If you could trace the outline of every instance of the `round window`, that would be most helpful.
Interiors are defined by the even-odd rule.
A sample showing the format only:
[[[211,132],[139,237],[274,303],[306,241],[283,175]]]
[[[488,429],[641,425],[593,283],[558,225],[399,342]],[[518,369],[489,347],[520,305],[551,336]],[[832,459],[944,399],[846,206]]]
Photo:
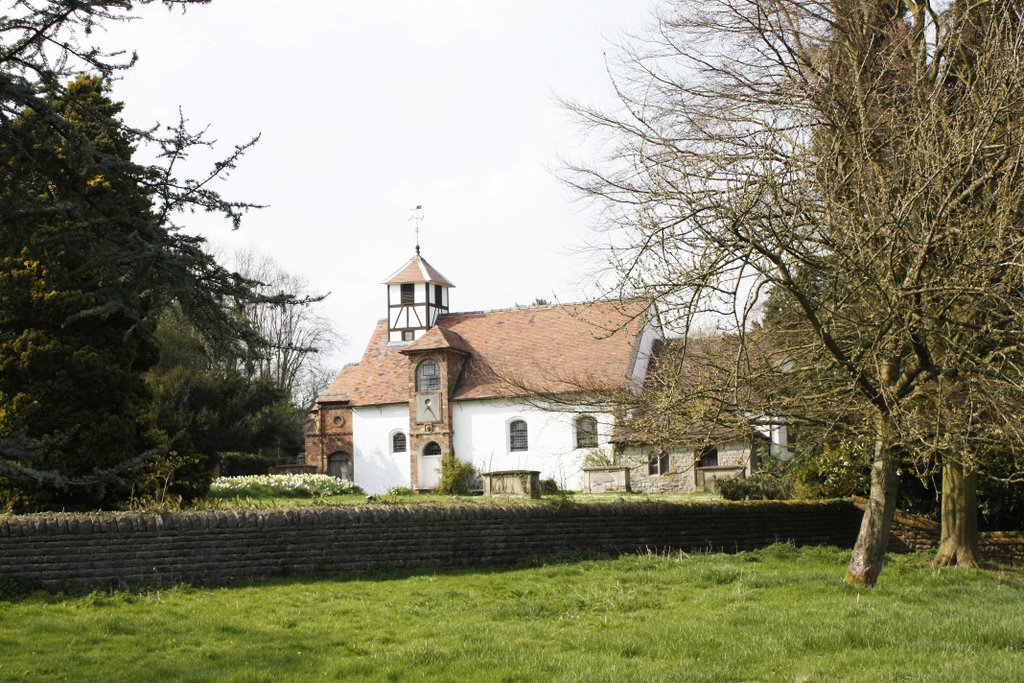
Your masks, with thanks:
[[[336,416],[333,418],[333,422],[335,426],[339,426],[344,425],[345,421],[344,417],[340,416]]]

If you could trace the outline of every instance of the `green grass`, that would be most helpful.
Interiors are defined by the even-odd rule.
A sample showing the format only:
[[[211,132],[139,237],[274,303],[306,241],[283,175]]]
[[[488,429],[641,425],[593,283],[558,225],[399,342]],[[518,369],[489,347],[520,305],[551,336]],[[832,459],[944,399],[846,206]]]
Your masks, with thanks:
[[[69,596],[35,594],[0,603],[0,681],[280,681],[284,680],[409,681],[1004,681],[1024,679],[1024,583],[1019,575],[931,569],[925,557],[892,557],[876,590],[854,589],[840,582],[848,552],[835,549],[778,547],[740,555],[644,556],[554,562],[506,570],[377,575],[345,580],[307,580],[208,588],[191,587]]]

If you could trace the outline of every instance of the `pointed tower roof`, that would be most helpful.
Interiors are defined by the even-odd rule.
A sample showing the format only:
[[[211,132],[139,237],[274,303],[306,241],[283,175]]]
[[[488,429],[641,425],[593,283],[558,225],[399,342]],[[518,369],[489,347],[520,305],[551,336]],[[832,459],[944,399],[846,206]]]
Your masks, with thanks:
[[[424,283],[439,284],[453,289],[455,286],[420,256],[417,249],[417,254],[393,274],[385,280],[384,284],[397,284]]]

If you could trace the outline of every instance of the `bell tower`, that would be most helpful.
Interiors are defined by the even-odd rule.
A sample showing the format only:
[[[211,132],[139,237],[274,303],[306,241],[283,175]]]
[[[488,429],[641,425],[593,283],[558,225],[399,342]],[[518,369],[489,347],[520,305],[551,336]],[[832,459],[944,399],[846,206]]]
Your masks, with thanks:
[[[438,316],[449,312],[449,290],[455,286],[421,257],[418,244],[415,256],[384,281],[387,288],[387,297],[389,332],[389,342],[411,342],[417,340],[436,324]]]

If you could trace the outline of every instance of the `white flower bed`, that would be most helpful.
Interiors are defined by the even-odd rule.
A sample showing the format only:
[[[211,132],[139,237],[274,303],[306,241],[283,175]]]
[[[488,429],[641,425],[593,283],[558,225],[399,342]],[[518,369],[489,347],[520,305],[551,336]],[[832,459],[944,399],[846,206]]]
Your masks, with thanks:
[[[361,489],[350,481],[323,474],[282,474],[280,475],[255,475],[231,477],[221,477],[213,480],[210,490],[213,494],[246,496],[255,494],[301,497],[314,497],[361,493]]]

